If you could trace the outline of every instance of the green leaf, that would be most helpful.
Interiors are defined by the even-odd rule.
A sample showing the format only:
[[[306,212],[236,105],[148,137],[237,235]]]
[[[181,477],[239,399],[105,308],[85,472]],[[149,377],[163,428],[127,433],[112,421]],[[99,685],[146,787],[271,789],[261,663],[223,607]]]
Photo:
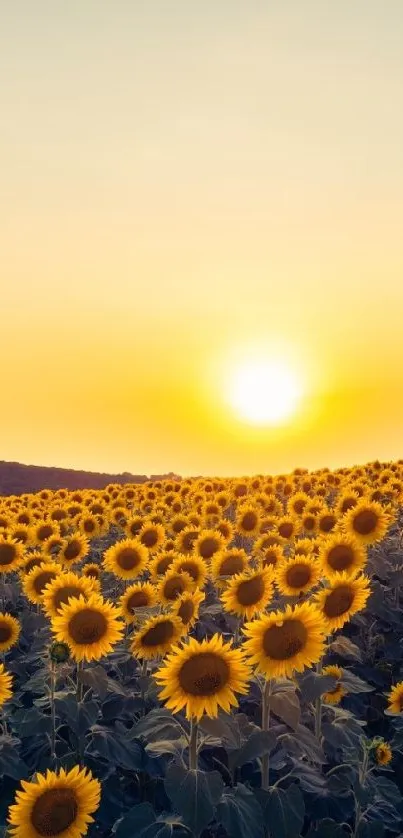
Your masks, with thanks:
[[[295,731],[298,727],[301,715],[300,702],[295,691],[287,689],[272,695],[270,699],[270,709],[275,715],[281,719],[290,727]]]
[[[143,753],[142,746],[137,742],[125,738],[124,731],[120,731],[117,725],[113,728],[108,728],[98,725],[92,727],[91,735],[91,739],[86,752],[103,758],[112,765],[131,770],[141,770],[143,767]]]
[[[341,679],[342,684],[350,694],[360,694],[360,693],[373,691],[375,689],[374,687],[358,677],[348,670],[344,670],[343,675]]]
[[[99,695],[103,700],[110,691],[121,695],[126,695],[126,691],[121,686],[118,682],[113,679],[108,677],[104,669],[101,665],[96,665],[96,666],[78,671],[78,680],[82,683],[91,688]]]
[[[225,828],[230,838],[264,838],[264,826],[262,810],[254,795],[244,784],[239,784],[234,788],[224,791],[221,799],[217,806],[217,819]]]
[[[157,708],[152,710],[136,724],[132,730],[136,737],[140,737],[145,739],[149,742],[168,739],[179,739],[183,734],[183,728],[170,711],[163,708]]]
[[[155,758],[169,754],[176,756],[181,756],[183,752],[187,747],[188,743],[184,736],[174,740],[158,740],[155,742],[148,743],[145,747],[146,752],[151,756]]]
[[[312,703],[318,698],[326,692],[332,690],[336,686],[337,680],[334,676],[324,675],[320,675],[312,671],[308,671],[299,677],[299,686],[303,699],[307,703]]]
[[[298,838],[304,822],[305,807],[303,796],[298,785],[294,783],[286,789],[276,788],[270,790],[264,813],[266,824],[269,830],[270,838]]]
[[[176,812],[182,817],[183,821],[191,830],[197,838],[214,817],[216,804],[220,800],[224,785],[221,775],[217,771],[207,772],[186,769],[179,765],[171,764],[167,770],[164,783],[166,792]]]
[[[355,660],[362,663],[362,655],[359,647],[348,638],[341,635],[328,645],[329,650],[343,658]]]
[[[139,838],[141,838],[143,831],[152,824],[155,823],[156,817],[154,810],[149,803],[141,803],[136,805],[114,824],[112,831],[116,838],[131,838],[135,835]]]
[[[341,825],[339,825],[329,818],[329,819],[320,820],[316,827],[312,827],[306,837],[307,838],[347,838],[351,833],[346,831]]]

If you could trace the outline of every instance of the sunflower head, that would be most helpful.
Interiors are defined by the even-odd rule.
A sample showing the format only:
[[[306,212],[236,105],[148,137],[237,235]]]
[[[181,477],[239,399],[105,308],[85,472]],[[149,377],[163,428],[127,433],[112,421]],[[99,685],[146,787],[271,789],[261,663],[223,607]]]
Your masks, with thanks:
[[[194,544],[200,532],[199,527],[188,525],[179,533],[176,539],[176,545],[179,552],[185,554],[191,554],[193,551]]]
[[[133,579],[140,575],[145,569],[147,565],[149,556],[147,548],[141,543],[140,539],[126,539],[117,542],[105,552],[103,560],[104,566],[106,570],[123,579]]]
[[[393,687],[388,696],[388,712],[392,714],[401,714],[403,711],[403,680]]]
[[[204,594],[201,590],[197,589],[192,592],[186,592],[179,597],[177,599],[171,607],[171,613],[180,618],[185,628],[189,630],[195,623],[198,617],[200,604],[205,598]]]
[[[254,506],[251,504],[244,504],[238,511],[236,519],[236,530],[242,535],[246,537],[254,537],[259,531],[261,520],[261,512],[259,508]]]
[[[42,836],[49,838],[79,838],[87,833],[89,824],[94,820],[92,815],[99,806],[101,790],[99,781],[92,778],[91,772],[76,766],[68,773],[62,768],[58,773],[48,770],[46,775],[37,774],[34,782],[22,782],[22,791],[17,791],[15,802],[9,810],[10,833],[16,838],[38,838]]]
[[[299,527],[297,518],[287,515],[279,517],[276,523],[276,531],[284,543],[291,541],[298,533]]]
[[[81,561],[89,552],[89,542],[87,537],[78,531],[73,533],[63,540],[58,556],[59,559],[64,566],[67,567],[71,566]]]
[[[131,646],[132,654],[136,657],[142,659],[151,659],[165,655],[170,648],[181,636],[185,630],[181,619],[175,615],[171,614],[154,616],[146,621],[139,631],[135,634]]]
[[[41,604],[45,591],[46,586],[52,581],[58,577],[60,573],[60,567],[56,562],[48,561],[43,561],[40,565],[34,568],[27,574],[23,577],[22,584],[23,590],[26,596],[32,603]]]
[[[385,511],[381,504],[374,501],[363,499],[345,514],[342,520],[343,528],[357,539],[360,543],[368,545],[380,540],[385,536],[390,522],[390,518]]]
[[[4,665],[0,662],[0,707],[9,699],[12,697],[12,676],[5,671]]]
[[[145,521],[143,525],[138,537],[142,545],[150,551],[150,553],[155,553],[164,541],[165,537],[165,528],[160,524],[155,524]]]
[[[323,540],[319,550],[319,560],[324,574],[330,579],[342,572],[346,572],[350,574],[356,574],[362,570],[366,561],[366,549],[359,541],[352,536],[341,533],[329,537]]]
[[[203,588],[205,584],[207,576],[207,568],[205,562],[197,555],[188,556],[184,555],[185,556],[179,556],[175,559],[170,569],[171,572],[183,573],[184,572],[190,576],[195,586],[199,588]]]
[[[49,649],[49,655],[52,661],[58,664],[67,662],[70,656],[70,649],[68,645],[64,642],[60,642],[54,641],[51,645]]]
[[[20,625],[17,619],[12,616],[8,613],[0,613],[0,652],[7,652],[11,647],[17,643],[20,632]]]
[[[249,571],[236,575],[229,581],[225,590],[221,597],[224,609],[228,612],[249,619],[264,610],[267,606],[273,595],[273,578],[271,570],[266,568],[262,568],[255,571]]]
[[[128,624],[135,622],[139,613],[145,608],[152,608],[157,602],[157,595],[155,586],[149,582],[135,583],[127,587],[120,600],[120,605],[124,618]]]
[[[211,565],[211,571],[216,587],[220,588],[225,586],[229,579],[236,575],[244,572],[247,568],[249,564],[249,559],[245,550],[240,548],[231,548],[218,553],[213,557]]]
[[[310,557],[300,555],[283,561],[276,567],[275,578],[280,592],[286,596],[297,596],[302,593],[305,593],[317,585],[320,577],[320,567],[317,561]]]
[[[181,571],[176,571],[170,568],[159,583],[158,588],[158,601],[167,604],[171,604],[180,596],[185,592],[189,592],[193,590],[195,586],[193,579],[187,572]]]
[[[336,665],[328,665],[330,666],[323,667],[322,674],[326,676],[331,676],[337,679],[334,688],[323,694],[322,698],[325,703],[334,705],[339,704],[344,695],[346,695],[346,691],[340,682],[343,675],[343,669]]]
[[[44,590],[43,598],[42,602],[44,610],[48,617],[52,618],[61,612],[62,605],[68,603],[70,599],[82,596],[86,599],[94,592],[94,585],[90,578],[81,576],[70,571],[68,572],[62,572],[55,578],[51,580]]]
[[[0,534],[0,573],[6,573],[11,572],[18,568],[22,561],[23,555],[23,547],[22,543],[14,539],[8,538],[7,535]]]
[[[356,613],[364,608],[370,593],[369,579],[363,575],[355,577],[344,572],[334,576],[329,582],[329,586],[320,590],[315,597],[315,602],[320,611],[328,633],[340,628]]]
[[[123,626],[120,619],[121,611],[110,603],[104,600],[99,594],[93,593],[87,600],[82,596],[68,600],[68,604],[62,604],[59,615],[52,619],[52,630],[57,640],[67,643],[71,650],[72,657],[77,661],[88,660],[97,660],[112,651],[114,644],[121,639],[123,632]]]
[[[234,693],[247,694],[250,672],[241,650],[231,648],[230,643],[224,643],[222,636],[216,634],[209,640],[204,640],[200,643],[191,638],[187,643],[173,649],[155,675],[155,679],[161,687],[160,697],[169,709],[176,713],[184,709],[188,719],[199,719],[205,714],[213,718],[218,716],[219,706],[226,712],[238,703]]]
[[[214,529],[209,530],[205,529],[200,531],[194,545],[194,553],[207,562],[211,560],[215,554],[224,549],[226,543],[225,540],[220,532]]]
[[[375,748],[375,758],[378,765],[385,766],[391,762],[393,754],[392,755],[392,750],[389,744],[383,741],[380,741]]]

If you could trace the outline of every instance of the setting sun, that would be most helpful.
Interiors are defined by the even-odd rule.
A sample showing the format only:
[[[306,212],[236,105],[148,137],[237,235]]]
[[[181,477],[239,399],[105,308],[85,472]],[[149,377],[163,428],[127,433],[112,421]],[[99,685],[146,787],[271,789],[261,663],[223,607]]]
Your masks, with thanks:
[[[236,369],[232,377],[230,388],[230,401],[237,414],[243,419],[254,424],[276,424],[293,415],[301,395],[301,387],[293,370],[280,360],[263,359],[258,361],[247,360]]]

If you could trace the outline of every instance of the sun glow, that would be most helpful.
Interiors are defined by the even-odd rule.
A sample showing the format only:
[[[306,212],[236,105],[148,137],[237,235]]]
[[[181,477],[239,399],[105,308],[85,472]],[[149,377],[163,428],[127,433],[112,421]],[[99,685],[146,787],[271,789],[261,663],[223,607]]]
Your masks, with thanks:
[[[269,359],[255,360],[248,360],[237,366],[231,378],[229,396],[230,403],[238,415],[249,423],[259,425],[270,424],[277,425],[294,414],[301,396],[301,385],[295,373],[287,364],[280,360]]]

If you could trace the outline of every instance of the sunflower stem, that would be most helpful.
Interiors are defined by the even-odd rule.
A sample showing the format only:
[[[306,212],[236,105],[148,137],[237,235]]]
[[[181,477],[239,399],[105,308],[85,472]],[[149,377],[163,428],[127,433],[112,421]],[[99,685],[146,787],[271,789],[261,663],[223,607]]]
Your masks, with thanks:
[[[190,726],[189,749],[189,770],[197,770],[197,748],[198,728],[198,724],[196,720],[192,717]]]
[[[322,725],[322,697],[320,696],[316,699],[315,706],[315,736],[319,743],[321,739]],[[322,674],[322,659],[317,664],[316,670],[318,675]]]
[[[262,695],[262,730],[266,731],[269,730],[270,720],[270,710],[271,688],[271,678],[265,682],[264,689]],[[269,760],[269,753],[267,752],[263,754],[262,761],[262,767],[261,772],[262,776],[261,783],[262,789],[267,790],[269,789],[269,769],[270,765]]]
[[[77,664],[77,675],[76,694],[77,702],[81,702],[82,701],[83,693],[83,684],[79,677],[80,673],[83,669],[83,661],[79,661]]]
[[[56,739],[56,725],[55,702],[54,698],[55,692],[55,664],[53,660],[51,660],[50,665],[50,698],[51,720],[51,758],[52,762],[56,762],[56,753],[55,749]]]

